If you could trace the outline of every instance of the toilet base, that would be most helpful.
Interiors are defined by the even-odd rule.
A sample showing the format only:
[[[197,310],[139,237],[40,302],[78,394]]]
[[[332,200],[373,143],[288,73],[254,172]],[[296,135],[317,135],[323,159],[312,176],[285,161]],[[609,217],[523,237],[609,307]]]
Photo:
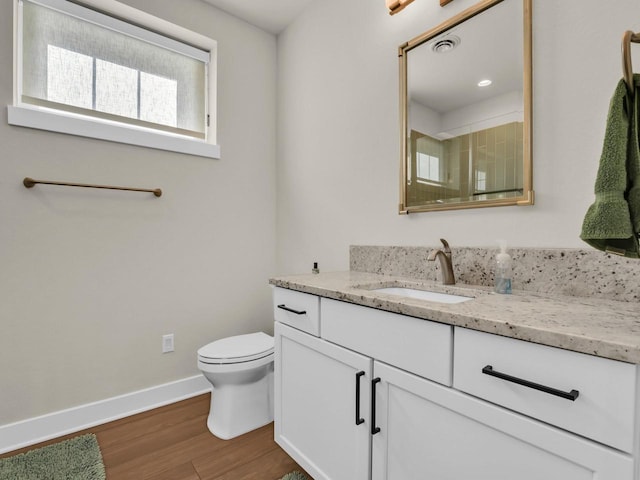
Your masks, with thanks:
[[[264,367],[269,371],[260,380],[247,384],[226,384],[218,386],[214,385],[209,415],[207,421],[207,426],[211,433],[220,439],[227,440],[264,426],[273,421],[273,364]]]

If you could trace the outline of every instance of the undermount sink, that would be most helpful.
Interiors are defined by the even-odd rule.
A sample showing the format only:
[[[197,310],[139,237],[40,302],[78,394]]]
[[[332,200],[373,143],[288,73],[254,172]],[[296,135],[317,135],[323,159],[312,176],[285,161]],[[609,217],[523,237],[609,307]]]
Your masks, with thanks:
[[[473,297],[469,297],[451,294],[442,293],[416,289],[405,287],[388,287],[373,289],[370,291],[381,293],[429,301],[452,304],[465,302],[473,299]]]

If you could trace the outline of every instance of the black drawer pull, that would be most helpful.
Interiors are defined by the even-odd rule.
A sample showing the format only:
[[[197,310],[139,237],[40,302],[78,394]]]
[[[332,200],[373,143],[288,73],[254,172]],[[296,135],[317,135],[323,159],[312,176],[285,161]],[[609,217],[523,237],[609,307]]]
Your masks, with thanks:
[[[371,435],[374,435],[380,432],[382,430],[376,426],[376,384],[380,382],[381,378],[378,377],[371,380]]]
[[[302,310],[303,311],[293,309],[288,307],[284,304],[277,305],[277,307],[278,308],[279,308],[289,312],[293,313],[297,315],[302,315],[306,314],[306,311]]]
[[[360,425],[366,421],[360,416],[360,378],[365,375],[365,371],[358,371],[355,376],[355,397],[356,395],[355,404],[355,425]]]
[[[482,369],[482,373],[492,376],[527,387],[573,401],[577,399],[579,395],[579,391],[574,389],[569,392],[559,390],[516,377],[493,370],[492,365],[487,365]]]

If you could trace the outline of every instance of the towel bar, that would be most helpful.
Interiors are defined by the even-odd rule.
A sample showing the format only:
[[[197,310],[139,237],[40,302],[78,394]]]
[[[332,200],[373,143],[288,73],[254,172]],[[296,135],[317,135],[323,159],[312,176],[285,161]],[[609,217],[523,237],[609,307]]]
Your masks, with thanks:
[[[29,177],[25,177],[22,184],[27,188],[31,188],[38,184],[65,186],[80,187],[89,188],[108,189],[130,191],[153,193],[156,197],[160,197],[163,191],[159,188],[153,189],[147,189],[127,187],[88,184],[64,182],[59,182],[39,180],[35,180]]]

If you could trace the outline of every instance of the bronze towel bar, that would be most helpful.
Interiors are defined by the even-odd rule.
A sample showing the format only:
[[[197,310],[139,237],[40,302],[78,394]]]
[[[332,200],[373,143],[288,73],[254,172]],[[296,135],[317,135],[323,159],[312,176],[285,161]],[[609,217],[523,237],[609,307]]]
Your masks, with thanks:
[[[640,43],[640,33],[635,33],[632,31],[627,31],[623,34],[622,45],[622,62],[624,79],[627,85],[628,91],[633,92],[633,72],[630,48],[631,42],[636,43]]]
[[[153,193],[156,197],[160,197],[163,191],[159,188],[155,189],[146,189],[126,187],[99,185],[76,183],[47,181],[41,180],[35,180],[29,177],[24,177],[23,183],[26,188],[31,188],[38,184],[65,186],[80,187],[91,188],[108,189],[130,191]]]

